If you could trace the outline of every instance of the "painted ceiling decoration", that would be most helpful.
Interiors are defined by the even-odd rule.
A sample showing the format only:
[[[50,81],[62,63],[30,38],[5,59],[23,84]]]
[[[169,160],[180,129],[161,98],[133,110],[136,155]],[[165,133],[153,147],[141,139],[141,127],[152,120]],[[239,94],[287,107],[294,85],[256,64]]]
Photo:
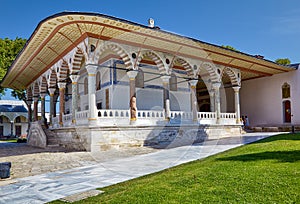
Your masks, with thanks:
[[[28,41],[8,71],[1,85],[5,87],[16,89],[26,89],[30,84],[73,49],[81,42],[88,38],[92,38],[114,42],[170,54],[182,58],[188,58],[198,60],[205,62],[212,62],[217,65],[226,66],[239,69],[243,80],[273,75],[294,70],[293,68],[276,64],[276,63],[247,54],[226,49],[219,46],[207,43],[194,39],[147,26],[131,22],[123,19],[95,13],[73,12],[64,12],[51,16],[40,22]]]

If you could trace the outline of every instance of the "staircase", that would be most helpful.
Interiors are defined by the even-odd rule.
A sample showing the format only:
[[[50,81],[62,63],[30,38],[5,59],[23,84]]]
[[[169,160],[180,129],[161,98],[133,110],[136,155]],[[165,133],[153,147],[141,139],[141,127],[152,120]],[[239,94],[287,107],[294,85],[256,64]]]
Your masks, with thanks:
[[[45,126],[45,124],[40,121],[38,122],[32,122],[31,125],[29,133],[29,137],[28,144],[32,146],[35,146],[43,148],[52,147],[59,147],[58,141],[56,139],[56,134],[50,130]]]

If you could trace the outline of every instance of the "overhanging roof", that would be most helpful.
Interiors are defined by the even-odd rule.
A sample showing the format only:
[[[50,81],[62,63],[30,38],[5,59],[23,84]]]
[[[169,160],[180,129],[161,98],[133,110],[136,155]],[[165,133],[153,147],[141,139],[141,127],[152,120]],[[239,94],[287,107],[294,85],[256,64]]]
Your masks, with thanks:
[[[16,89],[23,89],[27,87],[42,74],[62,58],[82,41],[87,37],[91,37],[139,47],[190,58],[212,62],[216,64],[240,69],[242,73],[242,80],[250,79],[258,77],[268,76],[293,70],[294,68],[279,65],[273,62],[255,57],[247,54],[230,50],[211,44],[183,36],[142,25],[118,18],[96,13],[74,12],[64,12],[51,16],[40,22],[28,41],[8,71],[1,84],[4,87]]]

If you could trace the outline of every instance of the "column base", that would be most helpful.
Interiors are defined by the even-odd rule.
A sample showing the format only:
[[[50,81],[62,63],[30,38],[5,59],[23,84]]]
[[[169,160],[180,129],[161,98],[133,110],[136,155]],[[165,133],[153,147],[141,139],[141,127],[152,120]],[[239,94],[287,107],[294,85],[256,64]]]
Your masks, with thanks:
[[[88,122],[89,126],[96,126],[97,124],[97,118],[88,118]]]

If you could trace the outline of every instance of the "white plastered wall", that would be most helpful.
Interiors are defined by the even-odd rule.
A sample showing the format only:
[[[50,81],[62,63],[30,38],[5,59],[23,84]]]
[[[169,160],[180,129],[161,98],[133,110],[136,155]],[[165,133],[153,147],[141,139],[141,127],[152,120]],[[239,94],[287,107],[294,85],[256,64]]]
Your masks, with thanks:
[[[273,125],[284,124],[283,103],[284,100],[291,100],[291,114],[292,112],[291,124],[300,124],[300,106],[299,102],[300,98],[300,88],[298,88],[299,78],[300,80],[300,74],[299,70],[295,70],[287,73],[279,74],[268,77],[260,78],[247,81],[243,82],[240,90],[241,108],[241,115],[248,116],[250,125]],[[287,99],[282,99],[282,86],[285,82],[289,84],[291,92],[291,97]]]

